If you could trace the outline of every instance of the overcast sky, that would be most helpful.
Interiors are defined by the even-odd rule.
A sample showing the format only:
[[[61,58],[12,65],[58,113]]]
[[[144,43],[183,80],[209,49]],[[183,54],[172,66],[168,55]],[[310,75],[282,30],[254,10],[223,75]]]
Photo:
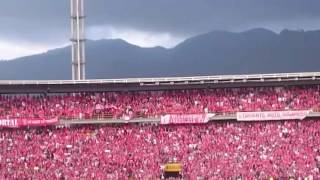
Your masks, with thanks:
[[[112,38],[121,38],[131,43],[145,47],[158,46],[173,47],[178,43],[189,37],[214,30],[243,31],[251,28],[260,27],[268,28],[277,32],[285,28],[290,29],[303,29],[307,30],[320,29],[320,0],[85,0],[85,9],[87,17],[86,22],[86,29],[87,37],[91,39]],[[0,59],[9,59],[22,56],[46,51],[48,49],[67,45],[70,34],[69,5],[69,0],[0,0]]]

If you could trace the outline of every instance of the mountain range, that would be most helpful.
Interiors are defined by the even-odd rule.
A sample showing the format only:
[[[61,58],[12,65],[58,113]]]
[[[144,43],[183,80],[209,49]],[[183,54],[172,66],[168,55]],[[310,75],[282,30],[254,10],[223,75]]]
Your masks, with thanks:
[[[279,33],[275,33],[269,30],[260,28],[237,33],[224,31],[215,31],[190,38],[174,47],[169,49],[161,47],[145,48],[130,44],[123,40],[118,39],[88,40],[86,44],[86,73],[88,79],[109,78],[148,77],[181,76],[212,75],[239,74],[268,73],[295,72],[307,72],[320,71],[320,30],[310,31],[302,31],[284,30]],[[7,61],[0,61],[0,80],[26,80],[35,79],[40,80],[63,79],[71,79],[71,49],[69,45],[67,47],[51,50],[45,53],[19,58]]]

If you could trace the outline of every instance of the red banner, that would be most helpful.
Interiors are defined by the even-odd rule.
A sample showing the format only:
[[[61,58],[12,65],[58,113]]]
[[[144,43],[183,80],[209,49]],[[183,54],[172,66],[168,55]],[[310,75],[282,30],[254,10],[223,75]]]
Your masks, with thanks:
[[[275,111],[257,112],[237,112],[237,120],[240,121],[257,121],[276,120],[286,120],[303,119],[308,115],[310,111],[308,110],[303,110],[301,111]]]
[[[16,128],[28,126],[44,126],[53,125],[57,123],[58,123],[58,118],[46,119],[42,119],[38,118],[40,119],[0,119],[0,127],[12,128]]]
[[[208,122],[210,117],[214,116],[214,114],[185,114],[181,115],[177,114],[170,114],[172,115],[167,115],[161,116],[161,120],[160,123],[163,124],[193,124],[206,123]]]

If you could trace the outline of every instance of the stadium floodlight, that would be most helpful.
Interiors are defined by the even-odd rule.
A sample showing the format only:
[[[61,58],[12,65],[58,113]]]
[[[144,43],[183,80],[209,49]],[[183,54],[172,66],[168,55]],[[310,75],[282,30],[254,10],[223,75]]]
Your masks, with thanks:
[[[71,37],[72,59],[72,79],[75,80],[84,80],[85,78],[85,42],[84,21],[85,18],[84,13],[84,0],[70,0],[71,4]]]

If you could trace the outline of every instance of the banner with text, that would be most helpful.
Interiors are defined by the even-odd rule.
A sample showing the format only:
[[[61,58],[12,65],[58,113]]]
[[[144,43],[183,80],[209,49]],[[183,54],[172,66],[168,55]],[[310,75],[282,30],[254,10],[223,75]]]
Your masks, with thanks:
[[[237,112],[236,114],[238,122],[239,121],[258,121],[277,120],[293,120],[298,119],[302,120],[303,119],[308,115],[310,111],[308,110],[303,110],[299,111],[275,111],[257,112]]]
[[[208,122],[210,118],[214,116],[214,114],[169,114],[171,115],[167,115],[161,116],[161,120],[160,123],[163,124],[193,124],[206,123]]]
[[[16,128],[28,126],[44,126],[53,125],[57,123],[58,123],[58,118],[46,119],[42,119],[38,118],[40,119],[0,119],[0,127],[11,128]]]

